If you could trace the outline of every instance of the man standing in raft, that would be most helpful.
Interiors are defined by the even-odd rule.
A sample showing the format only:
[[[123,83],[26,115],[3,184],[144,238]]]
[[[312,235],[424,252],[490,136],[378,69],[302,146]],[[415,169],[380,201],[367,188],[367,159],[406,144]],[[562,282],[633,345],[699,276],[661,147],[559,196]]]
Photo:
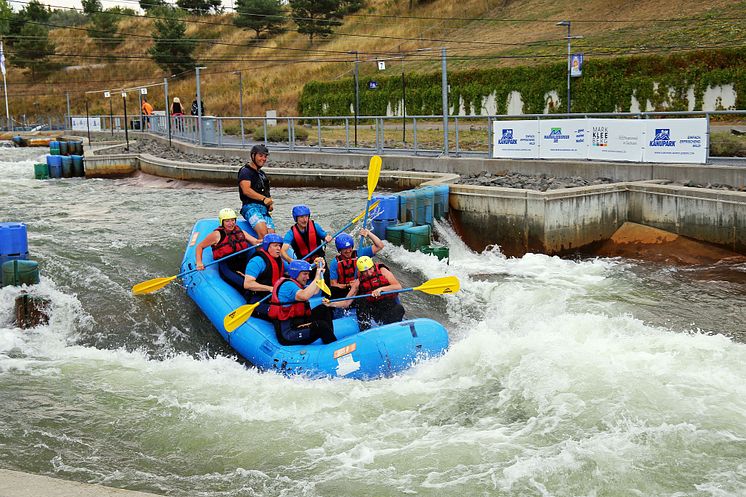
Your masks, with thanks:
[[[266,234],[275,232],[275,227],[270,213],[273,209],[273,202],[270,192],[270,181],[262,170],[268,158],[269,152],[265,145],[254,145],[251,150],[249,163],[241,167],[238,174],[239,194],[242,203],[241,214],[256,232],[259,238],[263,238]]]
[[[233,209],[226,208],[220,210],[218,218],[220,223],[219,227],[209,234],[196,246],[195,253],[196,268],[200,271],[204,269],[202,258],[203,249],[211,245],[214,260],[218,260],[234,253],[248,248],[259,243],[259,241],[236,225],[237,215]],[[218,263],[219,275],[227,282],[243,293],[244,279],[242,275],[247,262],[247,252]]]
[[[281,278],[274,286],[270,304],[269,317],[273,320],[278,340],[281,345],[305,345],[310,344],[320,338],[325,343],[331,343],[337,340],[333,330],[331,310],[324,305],[320,305],[312,310],[309,304],[309,299],[321,291],[314,280],[309,283],[310,275],[312,268],[311,264],[303,260],[293,260],[289,266],[288,272],[289,278]],[[323,264],[323,259],[317,257],[316,264]]]
[[[261,248],[250,258],[245,270],[244,281],[245,296],[248,304],[253,304],[259,302],[272,292],[274,286],[288,269],[288,265],[281,257],[282,238],[274,233],[269,233],[264,237]],[[265,320],[269,320],[269,302],[265,300],[256,307],[253,314]]]
[[[330,275],[330,288],[332,292],[331,298],[338,298],[346,296],[353,283],[357,278],[357,272],[356,263],[359,257],[367,256],[372,257],[384,248],[383,242],[374,234],[366,229],[360,229],[360,235],[369,239],[374,245],[362,247],[358,250],[354,250],[354,240],[352,236],[346,233],[342,233],[336,237],[335,242],[336,247],[339,254],[330,264],[329,277]]]

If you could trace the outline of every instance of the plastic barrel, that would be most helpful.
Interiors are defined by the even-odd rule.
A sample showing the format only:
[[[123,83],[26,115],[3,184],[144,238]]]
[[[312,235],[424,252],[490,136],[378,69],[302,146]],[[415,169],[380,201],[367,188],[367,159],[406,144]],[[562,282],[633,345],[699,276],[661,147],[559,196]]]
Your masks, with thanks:
[[[66,156],[69,154],[68,146],[68,142],[66,141],[60,141],[58,142],[59,146],[59,155]]]
[[[49,176],[49,168],[47,163],[34,163],[34,174],[36,179],[47,179]]]
[[[417,251],[422,247],[430,245],[431,241],[431,225],[423,225],[421,226],[414,226],[407,228],[403,231],[403,241],[402,245],[408,250],[413,251]]]
[[[375,218],[372,223],[372,232],[382,240],[386,239],[386,232],[388,227],[397,224],[397,219],[389,219]]]
[[[67,144],[68,151],[68,155],[73,155],[77,154],[77,141],[68,141]]]
[[[445,246],[428,245],[430,246],[421,247],[420,250],[421,252],[426,254],[435,255],[439,260],[448,259],[449,257],[449,247]]]
[[[413,226],[413,222],[400,223],[402,224],[391,225],[386,228],[386,240],[393,244],[398,246],[402,245],[403,239],[403,234],[404,230],[408,228]]]
[[[13,260],[2,263],[2,286],[19,286],[24,284],[31,285],[39,283],[39,271],[37,262],[29,260]]]
[[[447,217],[449,205],[449,185],[439,185],[434,187],[435,192],[434,211],[434,219],[442,219]]]
[[[0,223],[0,264],[12,260],[28,258],[28,252],[27,229],[25,223],[11,222]]]
[[[49,178],[62,178],[62,157],[58,155],[51,155],[47,157],[49,169]]]
[[[50,145],[50,155],[60,155],[60,151],[59,142],[57,141],[51,141],[49,147]]]
[[[377,216],[377,219],[381,219],[394,220],[398,219],[399,209],[399,197],[395,195],[380,195],[372,198],[373,201],[377,200],[380,202],[378,208],[381,212],[381,214]]]
[[[78,155],[71,155],[72,165],[72,175],[75,177],[80,177],[84,176],[83,156]]]
[[[78,155],[83,156],[84,153],[83,148],[83,143],[82,141],[78,141],[76,142],[75,143],[75,154]]]
[[[413,190],[399,193],[399,218],[400,222],[414,222],[415,218],[416,198]]]
[[[415,223],[418,225],[432,224],[433,218],[433,207],[435,195],[434,189],[431,187],[425,187],[414,191],[416,198]]]
[[[62,177],[69,178],[73,176],[72,162],[72,158],[69,156],[61,156],[61,161]]]

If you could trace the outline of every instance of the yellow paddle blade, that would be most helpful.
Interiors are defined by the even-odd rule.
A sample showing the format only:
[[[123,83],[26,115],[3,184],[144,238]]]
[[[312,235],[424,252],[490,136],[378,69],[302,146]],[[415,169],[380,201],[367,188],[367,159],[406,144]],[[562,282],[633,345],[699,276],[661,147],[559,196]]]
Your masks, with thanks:
[[[254,310],[260,303],[255,303],[253,304],[248,304],[241,306],[225,316],[224,321],[224,327],[228,333],[230,333],[243,324],[252,314]]]
[[[137,284],[132,287],[132,293],[135,295],[139,295],[151,293],[164,287],[172,281],[176,279],[176,276],[169,277],[165,277],[157,278],[145,281]]]
[[[376,188],[379,178],[382,164],[382,160],[380,156],[374,155],[370,160],[369,165],[367,186],[368,188],[368,200],[371,200],[373,193]]]
[[[366,213],[366,211],[364,210],[350,222],[354,223],[353,224],[358,222],[363,219]],[[377,200],[371,204],[367,210],[368,213],[372,212],[380,203],[380,200]]]
[[[436,278],[429,280],[421,285],[413,288],[413,290],[422,292],[433,295],[446,294],[450,294],[458,292],[460,289],[460,282],[458,278],[454,276],[448,276],[446,277]]]
[[[329,288],[323,279],[319,279],[315,281],[319,289],[324,293],[330,296],[331,296],[331,292]]]

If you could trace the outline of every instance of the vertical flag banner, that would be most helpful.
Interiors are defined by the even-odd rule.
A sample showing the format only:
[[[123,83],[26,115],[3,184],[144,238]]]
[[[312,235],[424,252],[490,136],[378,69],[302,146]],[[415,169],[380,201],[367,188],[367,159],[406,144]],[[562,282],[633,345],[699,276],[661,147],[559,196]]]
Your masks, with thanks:
[[[578,77],[582,76],[583,57],[583,53],[572,54],[571,61],[571,77]]]
[[[1,42],[0,40],[0,70],[4,77],[6,74],[5,59],[2,40]]]

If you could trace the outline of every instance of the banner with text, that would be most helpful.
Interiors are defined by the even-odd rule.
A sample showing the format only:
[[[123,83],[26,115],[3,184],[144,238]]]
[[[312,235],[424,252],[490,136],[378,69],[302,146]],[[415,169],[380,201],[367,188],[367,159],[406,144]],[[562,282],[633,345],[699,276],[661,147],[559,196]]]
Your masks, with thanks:
[[[654,119],[644,120],[645,130],[645,147],[642,159],[646,162],[681,163],[706,163],[708,145],[707,118],[690,118],[688,119]]]
[[[587,119],[548,119],[540,121],[539,144],[539,158],[556,158],[587,159],[587,145],[585,140]]]
[[[615,119],[588,119],[588,132],[589,138],[588,159],[628,161],[641,162],[643,158],[643,127],[640,120]]]
[[[82,118],[72,117],[72,129],[76,131],[87,131],[90,123],[90,131],[101,131],[101,118],[88,118],[88,123],[86,123],[86,118]]]
[[[539,152],[538,148],[539,120],[518,120],[516,121],[493,122],[493,157],[498,158],[534,158],[538,157]]]

